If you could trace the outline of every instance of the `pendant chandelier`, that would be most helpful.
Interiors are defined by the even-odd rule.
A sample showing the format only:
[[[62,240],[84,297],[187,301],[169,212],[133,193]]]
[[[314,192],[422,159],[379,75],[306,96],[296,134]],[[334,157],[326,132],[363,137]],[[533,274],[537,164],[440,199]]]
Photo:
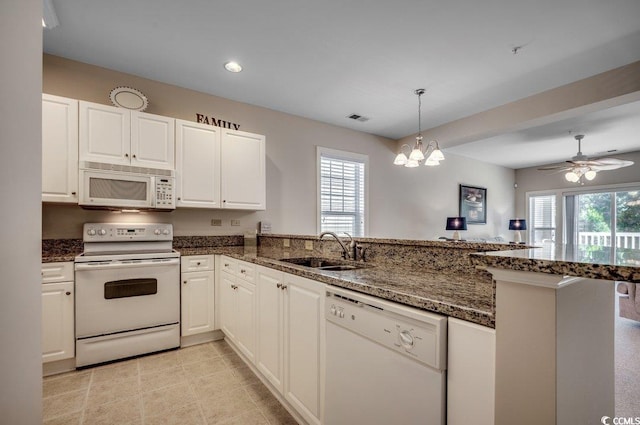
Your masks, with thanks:
[[[413,92],[418,96],[418,131],[413,149],[407,144],[403,144],[400,149],[400,154],[399,152],[394,161],[394,165],[402,165],[409,168],[418,167],[422,162],[426,166],[436,166],[445,159],[444,155],[439,148],[438,142],[434,140],[425,145],[422,141],[423,137],[421,133],[421,96],[425,93],[425,89],[418,89]],[[409,156],[404,152],[406,146]]]

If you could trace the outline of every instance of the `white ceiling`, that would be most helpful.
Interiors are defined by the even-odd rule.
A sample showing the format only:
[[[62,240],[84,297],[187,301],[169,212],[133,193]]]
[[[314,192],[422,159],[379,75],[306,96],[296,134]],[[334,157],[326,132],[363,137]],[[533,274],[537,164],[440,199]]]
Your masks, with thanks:
[[[423,129],[432,127],[640,60],[640,0],[489,0],[479,3],[473,0],[274,0],[192,1],[148,0],[52,0],[61,25],[44,33],[44,52],[228,98],[395,139],[417,132],[417,100],[413,92],[417,87],[428,89],[423,98]],[[493,138],[487,141],[500,152],[505,144],[544,142],[554,150],[536,149],[531,153],[547,152],[535,161],[551,162],[565,159],[556,148],[566,144],[569,157],[576,153],[567,132],[579,123],[585,133],[590,126],[579,120],[573,123]],[[600,128],[608,149],[640,150],[640,139],[633,146],[617,142],[630,140],[624,134],[606,138]],[[491,149],[473,144],[454,148],[452,152],[479,157]],[[233,75],[222,68],[227,60],[238,60],[245,71]],[[516,169],[534,163],[524,162],[521,154],[501,163]],[[371,118],[364,123],[346,119],[352,112]],[[592,153],[587,147],[599,134],[589,134],[583,152]],[[605,114],[593,119],[614,122],[616,118]],[[517,54],[512,54],[513,47],[521,47]]]

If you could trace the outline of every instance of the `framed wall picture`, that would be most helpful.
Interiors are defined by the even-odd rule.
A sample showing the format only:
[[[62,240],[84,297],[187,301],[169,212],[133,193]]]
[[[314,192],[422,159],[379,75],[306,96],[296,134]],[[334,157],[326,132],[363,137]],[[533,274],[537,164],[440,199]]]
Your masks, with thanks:
[[[487,210],[486,200],[487,192],[487,188],[475,187],[460,184],[460,191],[459,216],[466,218],[467,224],[486,224]]]

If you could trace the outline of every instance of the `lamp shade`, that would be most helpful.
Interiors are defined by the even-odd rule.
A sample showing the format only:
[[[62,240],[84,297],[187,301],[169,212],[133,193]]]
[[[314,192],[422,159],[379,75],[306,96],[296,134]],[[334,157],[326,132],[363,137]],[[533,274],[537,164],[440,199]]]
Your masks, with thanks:
[[[467,230],[467,226],[466,219],[465,217],[447,217],[446,228],[446,230]]]
[[[509,230],[515,230],[517,231],[522,230],[526,230],[527,228],[525,219],[512,219],[510,220],[509,221]]]

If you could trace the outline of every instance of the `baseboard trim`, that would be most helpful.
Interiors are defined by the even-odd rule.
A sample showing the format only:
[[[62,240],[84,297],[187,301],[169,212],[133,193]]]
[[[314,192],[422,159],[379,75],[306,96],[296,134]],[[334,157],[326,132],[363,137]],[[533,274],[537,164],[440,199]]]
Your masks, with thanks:
[[[224,333],[220,330],[216,330],[193,335],[185,336],[181,337],[180,347],[182,348],[200,344],[218,340],[224,339]]]
[[[76,369],[75,357],[73,358],[60,360],[51,362],[43,363],[42,368],[43,371],[42,376],[44,377],[63,373],[73,371]]]

